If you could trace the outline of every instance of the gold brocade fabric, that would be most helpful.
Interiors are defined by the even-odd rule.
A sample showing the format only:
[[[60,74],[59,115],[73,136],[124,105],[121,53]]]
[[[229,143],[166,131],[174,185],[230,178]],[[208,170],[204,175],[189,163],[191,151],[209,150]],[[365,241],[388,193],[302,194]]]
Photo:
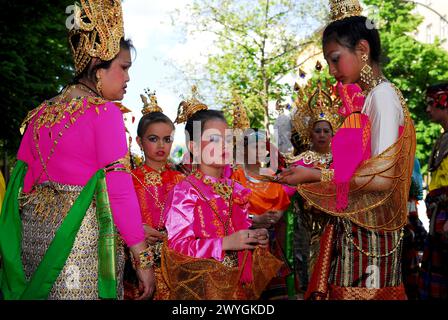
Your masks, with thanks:
[[[241,270],[237,267],[228,267],[216,260],[195,258],[180,254],[173,250],[169,249],[165,242],[162,251],[162,269],[163,275],[170,290],[170,299],[175,300],[245,300],[258,299],[263,291],[270,281],[276,274],[282,263],[270,253],[264,249],[258,248],[253,252],[253,264],[252,269],[254,277],[254,281],[249,284],[241,284],[240,280]]]
[[[349,200],[348,208],[339,213],[336,208],[336,185],[332,182],[323,182],[299,185],[298,191],[311,205],[326,213],[351,220],[354,223],[367,229],[374,230],[392,231],[397,230],[407,223],[407,201],[410,187],[416,144],[415,130],[403,97],[400,91],[394,87],[400,99],[405,117],[403,131],[397,142],[381,154],[362,163],[356,172],[350,183]]]
[[[379,288],[378,289],[374,288],[370,289],[368,288],[350,287],[346,287],[330,286],[330,300],[407,300],[403,284],[399,286]]]
[[[83,187],[58,184],[54,183],[44,183],[37,186],[35,192],[22,196],[21,201],[22,212],[21,216],[23,228],[22,233],[22,258],[26,279],[29,280],[39,265],[67,213],[79,195]],[[50,300],[98,300],[98,249],[99,229],[96,214],[96,207],[94,203],[89,207],[78,232],[70,254],[63,269],[54,284],[48,298]],[[123,245],[120,239],[117,243],[117,294],[119,300],[123,298],[123,284],[124,256]],[[45,209],[43,215],[39,208]],[[44,200],[45,206],[41,205]]]
[[[334,236],[334,225],[330,222],[325,228],[321,237],[319,254],[315,263],[316,270],[311,273],[311,278],[305,295],[305,299],[320,300],[328,300],[328,295],[329,285],[328,280],[330,275],[331,269],[331,263],[333,258]]]

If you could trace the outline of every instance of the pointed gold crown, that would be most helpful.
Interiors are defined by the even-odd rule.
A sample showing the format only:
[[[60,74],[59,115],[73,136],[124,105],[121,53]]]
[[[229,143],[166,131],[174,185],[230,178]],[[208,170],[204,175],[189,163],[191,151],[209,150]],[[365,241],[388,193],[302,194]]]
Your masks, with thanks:
[[[329,0],[330,4],[330,22],[332,22],[355,16],[362,16],[362,8],[358,0]]]
[[[303,144],[310,144],[311,132],[315,123],[321,121],[327,121],[331,125],[334,134],[343,122],[342,116],[338,112],[341,103],[333,87],[328,81],[325,87],[331,88],[328,92],[323,88],[321,80],[318,80],[317,85],[313,85],[311,78],[304,87],[300,87],[296,82],[294,89],[297,96],[294,102],[295,108],[292,113],[292,123],[295,130],[298,134]],[[322,70],[322,66],[318,60],[316,67],[316,71],[319,72]]]
[[[69,43],[73,56],[75,67],[76,75],[81,74],[94,56],[106,62],[111,60],[120,52],[120,41],[124,36],[123,15],[122,13],[121,0],[80,0],[81,5],[75,2],[75,10],[74,25],[69,32]]]
[[[232,111],[233,117],[233,128],[236,129],[240,129],[244,131],[245,130],[250,128],[250,121],[248,117],[246,109],[243,104],[241,97],[235,93],[233,95],[233,107]]]
[[[163,113],[163,109],[159,106],[157,100],[156,93],[155,91],[151,92],[149,89],[145,89],[146,96],[142,94],[140,96],[144,105],[143,109],[142,110],[142,114],[144,115],[155,112],[159,112]],[[148,103],[148,99],[149,97],[149,101]]]
[[[177,117],[175,121],[178,124],[186,122],[197,112],[203,110],[208,110],[208,106],[204,103],[198,99],[202,99],[198,92],[197,86],[193,85],[191,90],[192,96],[188,99],[184,99],[179,105]]]

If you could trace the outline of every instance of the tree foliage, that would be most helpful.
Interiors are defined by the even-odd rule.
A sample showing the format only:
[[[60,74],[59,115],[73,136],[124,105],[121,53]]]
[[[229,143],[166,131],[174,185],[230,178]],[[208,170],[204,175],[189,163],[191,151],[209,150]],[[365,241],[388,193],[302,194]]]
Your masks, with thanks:
[[[188,15],[188,25],[193,27],[195,32],[206,32],[214,34],[216,38],[215,47],[209,58],[205,67],[207,75],[215,93],[215,101],[222,106],[231,106],[231,97],[234,92],[238,93],[247,109],[253,127],[266,127],[270,120],[268,111],[269,101],[274,101],[291,91],[290,85],[280,81],[284,76],[294,71],[296,67],[297,51],[309,40],[303,40],[305,34],[313,30],[314,17],[322,13],[318,6],[310,6],[309,1],[279,0],[197,0],[187,9]]]
[[[286,83],[282,80],[297,68],[297,56],[310,54],[304,49],[310,42],[320,47],[319,28],[324,26],[328,3],[324,1],[261,0],[255,1],[233,0],[198,0],[186,11],[190,14],[189,25],[194,27],[195,32],[213,32],[216,36],[215,49],[209,56],[206,69],[218,102],[221,106],[229,106],[232,92],[236,91],[242,96],[253,126],[265,126],[267,120],[265,116],[268,103],[286,95],[290,95],[292,83]],[[415,3],[399,0],[364,0],[363,4],[374,8],[380,22],[378,26],[382,42],[384,59],[383,66],[385,75],[402,90],[412,114],[417,133],[417,157],[420,161],[424,172],[435,138],[440,134],[440,126],[431,123],[426,115],[425,92],[427,86],[448,79],[448,53],[442,49],[438,40],[431,44],[425,44],[417,41],[414,35],[423,18],[413,13]],[[307,30],[305,38],[298,36],[302,30]]]
[[[379,29],[384,55],[383,69],[386,76],[399,87],[406,99],[416,126],[417,136],[417,149],[416,156],[422,164],[422,170],[426,173],[428,161],[434,140],[440,135],[440,125],[431,124],[426,114],[425,92],[427,87],[432,84],[448,80],[448,52],[442,49],[438,40],[431,44],[418,42],[413,35],[424,18],[412,13],[415,7],[414,3],[398,0],[364,0],[365,4],[378,7],[379,16]]]
[[[19,129],[21,123],[28,111],[38,106],[40,102],[55,95],[72,76],[71,57],[68,46],[65,22],[68,16],[65,12],[66,6],[74,3],[70,1],[43,0],[23,1],[1,0],[0,23],[0,102],[2,113],[0,120],[0,148],[3,156],[7,150],[10,155],[15,156],[21,137]]]

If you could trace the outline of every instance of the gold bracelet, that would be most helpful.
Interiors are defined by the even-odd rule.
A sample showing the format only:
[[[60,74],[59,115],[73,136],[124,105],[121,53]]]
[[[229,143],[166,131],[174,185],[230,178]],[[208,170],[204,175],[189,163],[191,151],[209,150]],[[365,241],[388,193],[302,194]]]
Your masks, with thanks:
[[[321,181],[324,182],[331,182],[333,180],[334,174],[334,170],[332,169],[322,169],[321,172]]]
[[[152,249],[149,247],[145,248],[147,249],[142,250],[137,258],[133,258],[133,265],[134,269],[150,269],[153,267],[154,261],[154,255]]]

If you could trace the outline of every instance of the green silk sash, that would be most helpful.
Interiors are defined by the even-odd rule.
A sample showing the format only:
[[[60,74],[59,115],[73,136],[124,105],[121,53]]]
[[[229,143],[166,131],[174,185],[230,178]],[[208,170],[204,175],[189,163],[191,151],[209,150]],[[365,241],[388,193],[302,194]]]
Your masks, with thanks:
[[[292,271],[291,274],[286,276],[286,283],[288,295],[289,298],[294,298],[296,295],[295,283],[296,281],[296,270],[294,260],[294,233],[297,228],[297,221],[295,218],[294,208],[294,204],[298,197],[296,192],[291,200],[291,203],[284,215],[285,222],[286,226],[285,235],[285,257],[288,264]]]

